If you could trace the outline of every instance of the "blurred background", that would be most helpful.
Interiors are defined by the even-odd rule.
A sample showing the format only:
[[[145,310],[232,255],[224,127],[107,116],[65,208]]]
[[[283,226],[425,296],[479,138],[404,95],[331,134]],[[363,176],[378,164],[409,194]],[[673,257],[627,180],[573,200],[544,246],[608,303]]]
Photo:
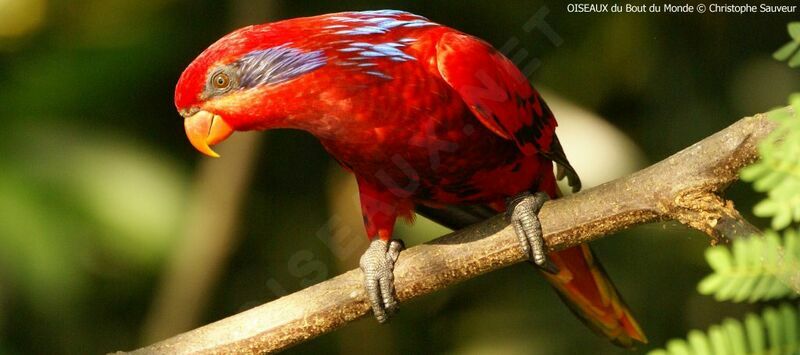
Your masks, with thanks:
[[[0,0],[0,111],[3,117],[0,144],[0,354],[83,354],[132,349],[253,307],[355,267],[366,243],[352,179],[340,170],[311,135],[296,131],[238,134],[218,148],[223,159],[204,158],[189,145],[172,101],[174,86],[184,67],[210,43],[241,25],[337,11],[392,8],[411,11],[483,38],[502,49],[526,71],[556,112],[562,143],[587,185],[596,185],[653,163],[745,116],[784,104],[789,93],[800,89],[800,75],[769,56],[788,40],[785,25],[798,15],[569,14],[565,3],[557,1],[458,1],[414,2],[374,0],[311,1],[63,0]],[[622,352],[583,327],[528,265],[516,265],[407,303],[389,325],[378,326],[370,317],[291,349],[289,353],[477,353],[613,354]],[[703,329],[728,315],[739,315],[748,306],[720,303],[696,293],[695,285],[708,270],[702,257],[708,238],[674,223],[642,226],[592,244],[647,333],[654,348],[694,327]],[[447,232],[421,219],[413,228],[399,222],[397,234],[411,246]],[[729,195],[747,214],[757,197],[746,184],[732,186]],[[550,33],[525,25],[538,13],[554,31]]]

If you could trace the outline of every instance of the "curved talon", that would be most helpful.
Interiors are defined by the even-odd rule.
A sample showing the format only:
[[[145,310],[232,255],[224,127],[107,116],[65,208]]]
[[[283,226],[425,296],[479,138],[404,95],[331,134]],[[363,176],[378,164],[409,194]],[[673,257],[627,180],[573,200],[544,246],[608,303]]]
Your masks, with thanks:
[[[379,323],[385,323],[389,318],[398,308],[398,303],[395,296],[393,269],[399,255],[404,246],[402,242],[398,240],[392,240],[388,242],[378,239],[371,242],[369,247],[360,259],[360,267],[364,274],[364,282],[367,295],[375,316]]]
[[[510,199],[507,204],[507,210],[506,215],[512,225],[519,240],[524,254],[528,255],[537,266],[551,273],[558,273],[558,268],[551,261],[546,258],[546,252],[541,225],[538,214],[543,204],[550,199],[548,195],[542,192],[538,192],[531,194],[528,192],[524,192]]]

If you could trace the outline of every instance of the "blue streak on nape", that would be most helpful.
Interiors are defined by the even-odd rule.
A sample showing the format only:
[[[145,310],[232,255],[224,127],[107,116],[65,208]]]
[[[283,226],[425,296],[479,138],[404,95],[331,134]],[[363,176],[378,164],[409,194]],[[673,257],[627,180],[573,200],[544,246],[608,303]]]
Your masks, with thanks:
[[[363,22],[363,19],[359,18],[343,16],[332,16],[328,19],[335,20],[341,22]]]
[[[360,21],[367,23],[376,23],[388,21],[394,21],[396,20],[390,17],[373,17],[371,18],[363,19]]]
[[[323,66],[327,63],[327,58],[321,50],[313,51],[304,51],[284,45],[250,52],[234,63],[238,68],[240,74],[239,83],[239,88],[251,88],[266,84],[276,84],[286,82],[303,74],[308,73]]]
[[[332,16],[327,19],[350,25],[349,28],[334,32],[334,34],[355,36],[359,35],[382,34],[386,33],[390,30],[400,27],[413,28],[432,26],[437,25],[424,17],[403,11],[395,10],[375,10],[371,11],[352,12],[345,15]],[[337,27],[325,26],[325,29],[343,28]],[[406,19],[399,19],[400,16],[406,16]]]
[[[358,54],[364,57],[387,57],[387,55],[383,53],[375,51],[362,51]]]
[[[375,26],[386,29],[390,29],[407,24],[408,21],[392,19],[393,18],[382,18],[373,18],[365,21],[365,22],[374,23]]]
[[[377,44],[372,47],[372,51],[377,51],[386,55],[393,58],[398,58],[406,60],[414,60],[415,58],[398,49],[390,43],[384,44]]]
[[[416,58],[402,51],[400,48],[405,47],[405,44],[396,42],[375,43],[359,42],[353,42],[342,48],[337,49],[338,52],[343,53],[348,53],[357,52],[358,56],[349,59],[352,60],[365,60],[369,58],[386,58],[396,62],[402,62],[412,60],[416,60]]]
[[[415,28],[437,25],[429,21],[421,20],[404,21],[400,20],[391,20],[382,22],[355,27],[334,32],[334,34],[345,35],[358,35],[379,34],[383,34],[396,27]]]
[[[345,30],[341,30],[333,33],[335,34],[346,35],[360,35],[379,34],[383,34],[387,32],[387,30],[379,27],[371,26],[363,26]]]
[[[418,27],[422,27],[434,25],[436,24],[425,20],[414,20],[412,21],[408,21],[405,25],[404,23],[403,27],[411,27],[409,28]]]

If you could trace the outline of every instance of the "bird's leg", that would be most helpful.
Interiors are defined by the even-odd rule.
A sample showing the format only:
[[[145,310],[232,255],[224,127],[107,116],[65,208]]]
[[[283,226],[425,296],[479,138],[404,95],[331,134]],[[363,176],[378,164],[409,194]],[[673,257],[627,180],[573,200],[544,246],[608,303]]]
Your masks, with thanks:
[[[538,216],[539,211],[544,203],[549,200],[549,196],[542,192],[537,192],[533,194],[525,192],[508,199],[507,204],[506,217],[512,225],[518,238],[524,254],[528,255],[537,266],[550,273],[558,273],[558,268],[550,260],[546,258],[546,253],[542,229]]]
[[[360,267],[364,275],[364,279],[367,295],[375,316],[379,323],[385,323],[389,318],[398,308],[398,303],[395,296],[393,271],[395,263],[398,257],[400,252],[404,247],[402,241],[394,239],[387,241],[377,238],[370,243],[368,250],[360,257]]]

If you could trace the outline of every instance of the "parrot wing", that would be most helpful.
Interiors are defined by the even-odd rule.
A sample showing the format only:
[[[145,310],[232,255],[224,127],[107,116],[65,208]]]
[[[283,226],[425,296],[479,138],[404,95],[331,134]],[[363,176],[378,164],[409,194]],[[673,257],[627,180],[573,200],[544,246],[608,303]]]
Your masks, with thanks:
[[[574,191],[580,190],[580,181],[577,174],[569,163],[555,134],[556,121],[552,112],[535,89],[530,84],[528,80],[510,60],[487,43],[471,36],[455,32],[443,34],[437,44],[437,66],[442,77],[460,96],[480,122],[496,134],[506,139],[513,140],[525,155],[542,154],[559,165],[559,179],[566,175]]]
[[[437,44],[437,66],[442,77],[459,95],[479,121],[496,134],[506,139],[513,140],[525,155],[540,154],[558,165],[559,179],[566,175],[574,191],[580,190],[580,180],[569,162],[555,133],[556,121],[552,112],[526,78],[511,61],[488,44],[476,38],[455,31],[443,35]],[[545,274],[548,280],[570,307],[590,328],[624,346],[632,346],[634,341],[647,342],[645,337],[615,288],[587,245],[581,245],[547,255],[560,270],[557,275]],[[451,206],[439,210],[417,205],[417,211],[451,228],[460,228],[483,219],[489,212],[489,206],[480,209]],[[558,191],[545,191],[552,197],[560,195]]]

